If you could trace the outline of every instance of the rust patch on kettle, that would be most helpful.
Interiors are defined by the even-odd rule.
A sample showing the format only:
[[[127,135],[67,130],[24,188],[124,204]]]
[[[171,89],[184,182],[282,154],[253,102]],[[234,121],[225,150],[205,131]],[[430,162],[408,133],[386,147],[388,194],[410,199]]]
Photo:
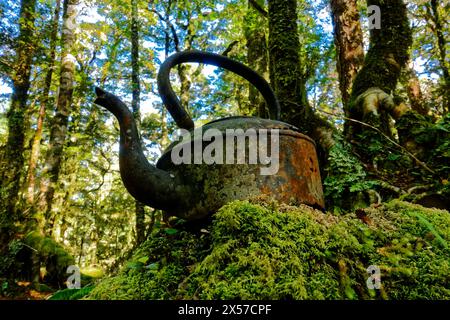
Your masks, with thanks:
[[[314,142],[308,137],[300,133],[290,130],[280,130],[280,148],[279,171],[275,176],[268,176],[259,183],[260,189],[262,194],[270,196],[282,202],[296,204],[306,204],[318,208],[324,209],[324,199],[318,161]]]

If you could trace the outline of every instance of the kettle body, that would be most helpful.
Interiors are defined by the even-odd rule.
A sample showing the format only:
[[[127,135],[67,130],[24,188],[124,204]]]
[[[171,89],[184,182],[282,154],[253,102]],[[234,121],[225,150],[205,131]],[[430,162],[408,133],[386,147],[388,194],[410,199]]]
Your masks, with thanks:
[[[127,106],[117,97],[96,87],[97,98],[95,103],[105,107],[115,115],[120,125],[120,173],[125,186],[132,196],[143,203],[187,220],[193,220],[206,217],[230,201],[248,199],[260,196],[270,197],[280,202],[291,204],[305,204],[318,208],[324,209],[324,199],[317,155],[314,141],[300,132],[295,126],[279,121],[280,109],[278,100],[267,82],[252,70],[240,63],[223,56],[199,51],[188,51],[175,54],[168,58],[161,67],[158,76],[158,87],[162,100],[177,124],[183,131],[178,140],[172,143],[162,155],[155,166],[151,165],[144,156],[134,119]],[[170,68],[184,62],[194,62],[212,64],[233,71],[250,81],[263,95],[274,120],[251,117],[229,117],[213,121],[195,129],[194,123],[175,95],[169,82]]]

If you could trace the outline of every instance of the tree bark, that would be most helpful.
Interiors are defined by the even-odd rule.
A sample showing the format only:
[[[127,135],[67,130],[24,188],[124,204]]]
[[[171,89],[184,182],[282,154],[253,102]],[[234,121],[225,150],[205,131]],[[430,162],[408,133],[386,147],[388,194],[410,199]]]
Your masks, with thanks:
[[[358,72],[362,67],[364,60],[363,35],[360,22],[360,17],[356,0],[330,0],[334,32],[334,39],[336,48],[337,68],[339,79],[339,83],[345,115],[349,116],[348,104],[350,99],[352,84]]]
[[[6,215],[1,220],[2,225],[15,220],[15,209],[20,188],[20,180],[24,165],[24,156],[23,156],[26,125],[25,116],[30,85],[30,77],[32,66],[32,59],[35,51],[34,36],[34,30],[36,0],[22,0],[19,23],[20,33],[17,44],[15,69],[12,76],[13,90],[11,104],[7,114],[8,130],[8,135],[1,173],[1,186],[2,194],[0,195],[2,215]]]
[[[267,18],[262,15],[255,7],[256,4],[260,9],[264,7],[264,0],[249,0],[245,26],[245,30],[244,30],[247,43],[247,62],[250,67],[267,80],[269,80],[268,59],[268,48],[266,39],[267,31]],[[264,99],[254,87],[250,84],[249,91],[249,98],[250,106],[254,112],[252,112],[262,118],[268,118],[270,114]]]
[[[419,80],[415,71],[412,64],[412,61],[410,61],[409,65],[406,66],[403,72],[404,84],[412,110],[417,112],[422,115],[428,115],[429,110],[424,103],[423,96]]]
[[[177,66],[178,74],[180,81],[181,86],[180,87],[180,100],[181,104],[186,110],[190,115],[189,101],[190,103],[190,93],[189,91],[191,87],[191,83],[189,75],[190,66],[185,64],[181,64]],[[192,50],[192,44],[194,37],[192,33],[192,29],[188,25],[187,31],[187,35],[184,42],[184,50]],[[174,38],[176,42],[178,42],[176,34],[174,32]],[[176,46],[177,52],[181,49]]]
[[[437,0],[431,0],[427,5],[427,9],[434,25],[432,29],[437,39],[437,45],[439,56],[439,64],[441,68],[443,74],[444,84],[444,112],[450,111],[450,78],[449,63],[447,58],[446,47],[447,43],[446,39],[444,35],[443,27],[440,15],[439,9],[439,5]]]
[[[306,88],[306,80],[301,70],[299,52],[301,52],[297,22],[297,0],[269,0],[268,4],[269,30],[269,68],[271,84],[277,95],[280,102],[281,112],[281,120],[296,126],[303,132],[309,135],[318,143],[323,155],[322,159],[326,162],[326,155],[328,151],[335,143],[333,136],[334,130],[333,126],[324,119],[314,113],[308,103]],[[275,110],[269,110],[273,119]]]
[[[402,70],[409,59],[409,49],[412,43],[412,37],[405,4],[402,0],[367,0],[367,6],[375,5],[380,7],[382,24],[380,29],[371,29],[370,34],[370,48],[365,58],[363,67],[357,75],[353,85],[350,106],[350,114],[351,118],[364,121],[376,127],[388,136],[392,135],[390,128],[388,114],[398,118],[398,111],[391,95],[395,89]],[[353,123],[351,135],[358,133],[362,128]]]
[[[311,117],[311,111],[307,103],[306,88],[306,82],[302,75],[299,56],[300,48],[299,36],[297,22],[297,0],[268,0],[268,7],[269,29],[269,44],[270,78],[272,86],[276,93],[279,99],[281,108],[281,120],[299,126],[305,133],[310,129],[306,120]],[[273,119],[275,114],[274,110],[270,110]]]
[[[45,234],[51,234],[51,226],[50,221],[52,205],[56,184],[58,180],[63,156],[63,150],[66,139],[68,126],[68,119],[71,112],[72,99],[73,95],[75,68],[75,45],[76,38],[75,34],[77,13],[79,0],[64,0],[64,7],[62,37],[61,62],[59,92],[57,100],[56,111],[54,118],[52,119],[49,144],[45,162],[45,166],[40,185],[40,191],[38,208],[38,212],[44,214],[46,226],[42,226]]]
[[[48,60],[47,71],[44,84],[44,88],[40,100],[40,106],[38,114],[37,125],[36,131],[33,138],[27,176],[27,186],[26,199],[29,205],[33,205],[34,201],[36,170],[38,160],[40,153],[40,145],[42,137],[43,125],[47,107],[54,68],[55,64],[56,46],[60,12],[60,0],[56,0],[56,6],[51,27],[50,51]]]
[[[131,55],[132,77],[132,104],[131,102],[134,117],[139,129],[141,127],[140,104],[140,94],[141,90],[140,86],[139,47],[139,31],[138,8],[137,0],[131,0]],[[145,206],[137,200],[135,201],[136,235],[136,243],[139,244],[145,240]]]

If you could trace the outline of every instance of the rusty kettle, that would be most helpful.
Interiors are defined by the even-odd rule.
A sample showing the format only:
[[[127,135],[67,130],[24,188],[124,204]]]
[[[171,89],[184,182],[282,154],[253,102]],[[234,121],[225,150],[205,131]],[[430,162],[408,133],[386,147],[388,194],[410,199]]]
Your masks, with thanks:
[[[104,107],[114,114],[120,125],[120,151],[119,156],[121,177],[126,188],[133,197],[146,205],[163,210],[169,214],[190,220],[206,217],[228,202],[239,199],[247,199],[261,195],[267,195],[283,203],[305,204],[320,208],[324,208],[324,202],[319,168],[314,141],[300,132],[294,126],[275,120],[262,119],[255,117],[229,117],[214,121],[194,130],[194,124],[187,112],[183,109],[170,84],[169,77],[170,69],[179,64],[189,62],[205,63],[224,68],[234,72],[251,82],[263,95],[275,118],[279,118],[280,109],[278,100],[267,82],[255,72],[244,65],[221,55],[198,51],[188,51],[173,54],[161,65],[158,75],[158,89],[162,100],[178,126],[185,130],[181,139],[172,143],[162,155],[155,166],[151,165],[145,157],[142,150],[136,124],[128,107],[117,97],[96,87],[97,98],[95,103]],[[268,168],[268,159],[277,162],[276,170],[263,174],[264,168]],[[264,150],[266,157],[270,150],[274,156],[258,162],[258,156]],[[220,156],[229,161],[213,161],[200,157],[206,154],[217,160]]]

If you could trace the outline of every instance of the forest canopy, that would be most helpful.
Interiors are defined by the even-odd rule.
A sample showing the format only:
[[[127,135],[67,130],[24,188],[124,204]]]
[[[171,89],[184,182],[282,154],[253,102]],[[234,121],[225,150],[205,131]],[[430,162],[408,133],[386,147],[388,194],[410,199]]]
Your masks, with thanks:
[[[71,298],[76,299],[91,294],[90,298],[173,299],[259,298],[255,290],[265,299],[450,298],[448,263],[450,188],[450,55],[449,40],[450,3],[434,0],[29,0],[0,0],[0,296],[44,298],[66,287],[67,267],[75,264],[82,272],[82,288]],[[230,202],[211,218],[194,225],[133,199],[124,186],[119,168],[119,123],[96,101],[96,87],[120,97],[136,121],[140,146],[149,162],[154,165],[173,140],[177,126],[158,93],[157,75],[162,63],[172,54],[196,49],[221,55],[250,67],[270,84],[280,103],[280,120],[295,127],[315,141],[325,201],[323,213],[296,203],[274,204],[270,199]],[[193,120],[196,127],[231,115],[273,118],[277,112],[249,82],[234,73],[206,64],[188,63],[175,66],[169,77],[183,109]],[[392,276],[381,294],[363,290],[355,283],[363,278],[359,269],[368,261],[387,266],[395,261],[397,269],[383,269]],[[271,268],[294,268],[297,280],[264,278]],[[252,233],[270,229],[273,224],[277,235],[252,246]],[[333,291],[306,286],[304,279],[328,280]],[[411,273],[429,273],[427,285],[411,284]],[[253,269],[246,264],[257,249],[265,258]],[[272,261],[264,246],[272,246],[281,251],[278,263]],[[255,288],[245,287],[245,277],[260,277]],[[306,257],[318,260],[317,269],[303,264]],[[229,250],[240,236],[244,247]],[[155,292],[135,288],[149,282]],[[299,226],[304,225],[304,234],[293,236]],[[439,265],[440,273],[423,262]],[[402,283],[415,286],[408,294]],[[313,250],[310,255],[293,247]],[[67,292],[60,291],[61,298],[70,298]],[[262,218],[255,222],[249,211]],[[337,243],[334,238],[341,236],[347,240]],[[278,285],[264,289],[271,280]],[[288,260],[285,255],[296,255],[296,259]],[[316,233],[323,232],[325,241]]]

